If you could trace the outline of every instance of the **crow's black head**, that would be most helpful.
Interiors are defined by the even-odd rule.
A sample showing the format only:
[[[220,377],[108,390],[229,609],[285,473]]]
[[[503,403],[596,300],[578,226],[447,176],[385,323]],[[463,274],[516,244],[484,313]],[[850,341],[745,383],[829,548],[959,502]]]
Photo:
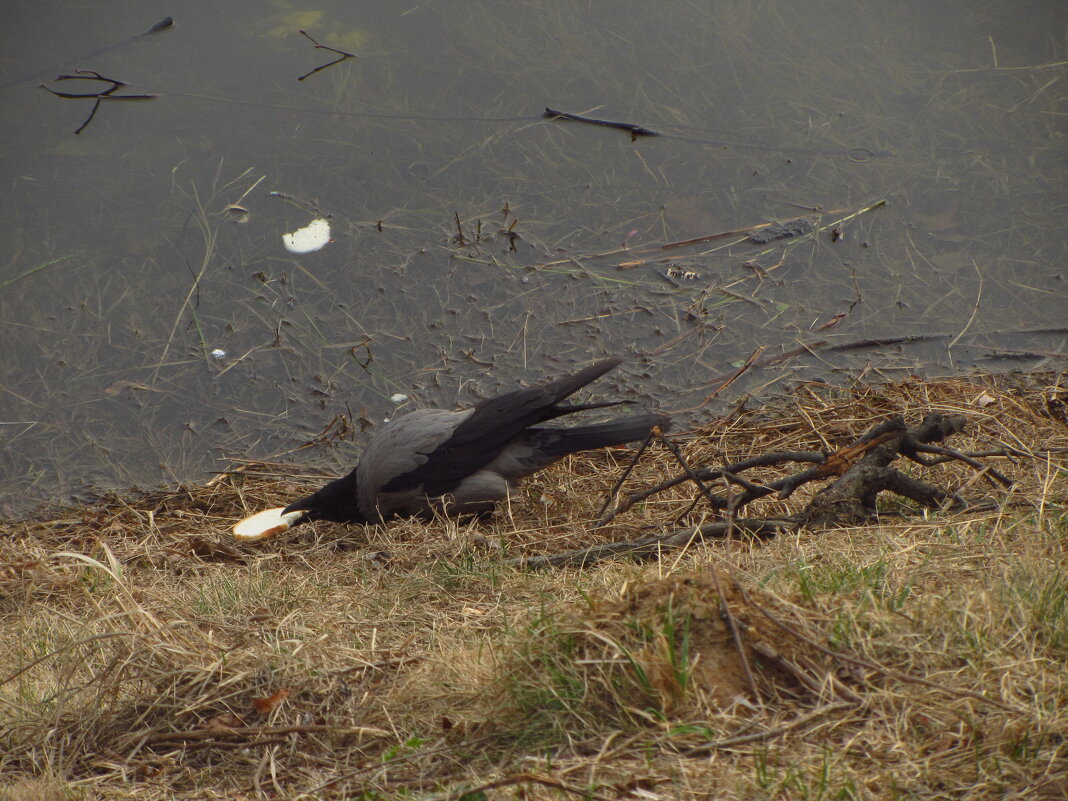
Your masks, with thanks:
[[[316,520],[361,524],[369,521],[359,512],[356,494],[357,485],[355,470],[346,476],[331,482],[316,492],[286,507],[282,512],[305,511],[304,515],[295,521],[293,525]]]

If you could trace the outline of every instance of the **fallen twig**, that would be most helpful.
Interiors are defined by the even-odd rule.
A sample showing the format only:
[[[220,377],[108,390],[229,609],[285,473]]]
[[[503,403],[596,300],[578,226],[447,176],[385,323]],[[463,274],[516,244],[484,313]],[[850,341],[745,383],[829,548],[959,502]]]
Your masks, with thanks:
[[[567,784],[554,778],[525,773],[521,773],[510,776],[488,781],[478,785],[459,788],[440,795],[432,796],[426,801],[450,801],[454,799],[483,797],[485,791],[523,784],[535,784],[596,801],[608,801],[608,797],[591,791],[588,787],[580,787]]]
[[[660,437],[661,440],[682,467],[688,479],[696,485],[701,493],[708,501],[714,514],[717,510],[717,503],[707,486],[703,483],[701,479],[694,471],[683,456],[677,445],[668,438],[665,434],[661,432]]]
[[[659,132],[637,124],[604,120],[565,112],[546,107],[543,116],[553,119],[562,119],[625,130],[631,134],[632,141],[641,136],[660,136]]]
[[[903,473],[891,464],[902,455],[924,465],[929,462],[918,455],[921,451],[953,456],[982,471],[977,475],[985,476],[991,469],[976,460],[933,444],[963,430],[968,419],[961,415],[949,416],[931,413],[915,426],[907,427],[902,417],[894,417],[874,426],[849,445],[831,453],[805,452],[767,454],[726,467],[693,469],[671,443],[664,440],[684,468],[683,474],[626,498],[609,515],[601,517],[594,528],[600,528],[639,501],[689,480],[694,482],[715,513],[726,509],[730,514],[756,500],[776,493],[778,500],[788,499],[800,486],[817,480],[836,479],[816,493],[803,511],[791,517],[766,520],[751,518],[737,521],[739,529],[759,537],[771,536],[780,529],[862,523],[877,514],[876,498],[887,490],[929,509],[960,508],[969,505],[959,495]],[[621,543],[612,543],[514,562],[532,568],[581,566],[620,554],[639,559],[651,558],[666,550],[709,539],[734,537],[730,519],[722,523],[706,524],[658,536],[652,535]],[[813,467],[773,481],[757,482],[746,479],[739,474],[754,467],[778,465],[790,462],[815,462]],[[718,477],[745,490],[738,495],[713,494],[704,482]],[[993,476],[1004,486],[1011,487],[1013,482],[994,470]]]
[[[338,54],[339,58],[315,68],[308,72],[298,77],[298,81],[302,81],[311,76],[319,72],[344,61],[350,58],[357,58],[355,54],[340,50],[320,43],[308,34],[305,30],[301,29],[299,33],[304,36],[312,42],[316,49],[323,49]]]
[[[604,559],[620,556],[626,556],[639,561],[657,558],[660,554],[696,543],[702,543],[707,539],[722,539],[728,536],[751,536],[761,539],[769,538],[786,528],[793,528],[797,523],[791,519],[766,519],[750,520],[743,519],[730,522],[709,523],[676,531],[663,535],[652,535],[629,541],[610,543],[565,551],[561,553],[508,560],[505,564],[534,570],[547,568],[586,567]]]
[[[608,494],[597,516],[601,518],[605,511],[616,496],[620,488],[633,469],[637,464],[641,456],[647,448],[655,434],[657,429],[655,428],[649,432],[636,452]]]
[[[103,100],[150,100],[159,97],[154,94],[127,94],[121,95],[113,94],[119,89],[128,86],[125,82],[104,76],[94,70],[75,70],[75,74],[60,75],[51,82],[87,80],[104,82],[111,85],[106,88],[94,91],[82,92],[67,92],[56,90],[44,83],[39,86],[57,97],[68,99],[95,99],[94,105],[87,118],[75,131],[75,135],[79,135],[93,120]]]
[[[219,745],[221,741],[244,740],[251,738],[258,738],[292,734],[307,734],[328,733],[336,735],[358,735],[389,736],[389,732],[371,727],[350,727],[313,724],[309,725],[222,727],[170,732],[153,732],[143,737],[141,741],[144,745],[151,745],[202,742],[206,741],[212,745]]]
[[[833,712],[854,707],[853,703],[839,702],[826,705],[802,715],[776,728],[750,734],[734,736],[697,745],[681,751],[684,756],[702,756],[716,750],[722,750],[731,747],[770,739],[805,725],[818,718]]]
[[[781,453],[765,454],[720,468],[702,468],[696,471],[696,475],[705,482],[730,475],[736,476],[743,471],[756,467],[776,466],[791,462],[810,462],[821,463],[827,458],[824,452],[783,452]],[[627,511],[635,504],[647,498],[685,482],[690,478],[684,474],[667,480],[647,489],[629,495],[606,517],[598,520],[595,528],[605,525],[618,515]],[[754,485],[752,492],[747,501],[777,492],[786,479],[768,484]],[[726,500],[716,499],[716,509],[726,509]]]
[[[1026,712],[976,692],[952,689],[931,681],[907,675],[862,658],[851,656],[828,648],[803,634],[779,619],[762,606],[753,604],[761,613],[774,624],[791,635],[832,658],[867,668],[877,673],[906,682],[918,684],[959,697],[969,697],[1009,712],[1025,715]]]

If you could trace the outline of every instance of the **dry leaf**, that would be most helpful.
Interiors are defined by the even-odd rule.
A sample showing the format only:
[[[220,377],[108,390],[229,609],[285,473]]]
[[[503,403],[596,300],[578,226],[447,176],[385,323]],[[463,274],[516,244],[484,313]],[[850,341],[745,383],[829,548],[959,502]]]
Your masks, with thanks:
[[[253,706],[259,714],[265,716],[271,713],[278,705],[282,701],[290,694],[290,690],[282,688],[267,698],[253,699]]]

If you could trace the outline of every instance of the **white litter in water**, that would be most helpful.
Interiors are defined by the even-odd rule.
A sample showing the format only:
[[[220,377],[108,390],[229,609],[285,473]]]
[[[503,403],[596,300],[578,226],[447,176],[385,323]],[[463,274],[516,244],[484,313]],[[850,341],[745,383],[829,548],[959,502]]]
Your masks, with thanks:
[[[215,359],[219,360],[225,358],[226,353],[223,349],[217,348],[212,350],[210,355]]]
[[[398,393],[391,396],[390,400],[395,404],[399,404],[403,403],[408,400],[408,396],[404,394]]]
[[[308,253],[322,249],[330,240],[330,227],[328,221],[324,219],[316,219],[304,228],[283,235],[283,241],[286,249],[291,252],[298,253]]]

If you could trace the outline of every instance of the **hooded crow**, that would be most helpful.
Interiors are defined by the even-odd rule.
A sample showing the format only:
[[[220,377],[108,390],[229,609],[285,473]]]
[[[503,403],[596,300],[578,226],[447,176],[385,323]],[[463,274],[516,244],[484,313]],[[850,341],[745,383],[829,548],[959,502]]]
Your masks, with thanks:
[[[307,521],[322,520],[350,523],[378,523],[394,517],[428,516],[436,510],[455,515],[490,511],[522,479],[573,453],[643,440],[655,426],[667,426],[668,416],[650,411],[604,422],[570,427],[540,426],[545,422],[581,411],[619,405],[626,401],[579,404],[562,403],[565,399],[620,364],[620,358],[606,358],[573,373],[480,402],[472,408],[457,411],[419,410],[395,418],[375,431],[357,466],[347,475],[283,509],[264,512],[238,524],[234,535],[241,539],[258,539]],[[267,522],[251,523],[254,519],[268,515]]]

